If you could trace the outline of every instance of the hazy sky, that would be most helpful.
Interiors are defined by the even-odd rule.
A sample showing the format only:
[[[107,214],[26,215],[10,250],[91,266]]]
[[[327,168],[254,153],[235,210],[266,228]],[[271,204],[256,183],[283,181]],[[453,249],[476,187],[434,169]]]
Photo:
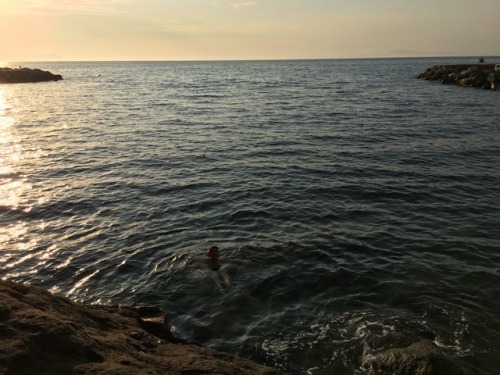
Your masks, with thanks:
[[[180,60],[324,58],[402,56],[479,56],[500,55],[500,0],[226,0],[0,0],[0,61],[65,60]]]

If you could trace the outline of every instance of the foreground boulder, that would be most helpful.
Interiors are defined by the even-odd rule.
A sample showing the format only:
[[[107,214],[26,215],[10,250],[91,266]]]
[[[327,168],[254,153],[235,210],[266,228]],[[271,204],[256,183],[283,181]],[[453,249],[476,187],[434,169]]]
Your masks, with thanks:
[[[370,356],[363,362],[362,366],[369,375],[384,375],[386,374],[397,375],[468,375],[469,373],[457,360],[447,355],[436,345],[430,340],[424,339],[405,348],[396,348],[383,351],[375,355]]]
[[[91,306],[75,303],[31,286],[0,280],[0,373],[8,375],[47,374],[228,374],[256,374],[275,375],[280,373],[275,369],[262,366],[250,361],[210,349],[184,343],[174,338],[165,324],[165,316],[159,309],[149,306],[130,307],[132,306],[113,307]]]
[[[38,69],[22,68],[13,69],[3,67],[5,68],[0,68],[0,83],[29,83],[53,81],[58,81],[63,79],[61,75],[56,75],[49,72]]]
[[[437,80],[444,84],[454,84],[467,87],[473,87],[496,91],[500,91],[500,71],[495,70],[495,64],[468,64],[464,65],[438,65],[427,69],[418,76],[418,78],[428,80]]]

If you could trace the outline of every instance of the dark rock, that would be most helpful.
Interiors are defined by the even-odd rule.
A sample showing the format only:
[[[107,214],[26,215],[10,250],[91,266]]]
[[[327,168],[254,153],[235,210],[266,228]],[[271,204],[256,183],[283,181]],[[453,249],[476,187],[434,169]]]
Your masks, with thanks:
[[[493,72],[492,72],[488,74],[487,80],[489,83],[493,83],[498,82],[499,78],[500,78],[498,74],[496,74]]]
[[[56,75],[49,72],[38,69],[20,68],[15,69],[9,68],[0,68],[0,83],[31,83],[53,81],[58,81],[63,79],[61,75]]]
[[[417,77],[420,79],[431,80],[435,80],[445,84],[454,84],[466,87],[474,87],[495,90],[499,86],[492,83],[500,83],[500,72],[495,70],[495,64],[470,64],[468,65],[438,65],[427,69]]]
[[[396,375],[469,375],[468,370],[457,360],[444,353],[439,347],[429,340],[424,339],[405,348],[395,348],[386,350],[365,359],[362,365],[368,375],[383,375],[387,374]]]
[[[187,342],[174,336],[168,326],[168,319],[165,313],[161,309],[153,305],[135,304],[137,305],[120,305],[119,308],[122,309],[127,310],[135,314],[136,318],[143,329],[153,335],[164,340],[175,343],[187,343]]]
[[[462,86],[472,86],[472,78],[464,78],[462,79],[461,79],[457,82]]]
[[[155,306],[121,307],[90,306],[73,302],[65,298],[55,296],[41,289],[0,279],[0,311],[4,311],[0,316],[0,374],[12,375],[93,374],[119,374],[124,375],[147,374],[205,374],[278,375],[279,370],[259,365],[254,362],[210,349],[188,344],[181,344],[164,339],[167,328],[165,324],[166,316]],[[158,319],[153,330],[146,331],[143,326],[147,319]]]

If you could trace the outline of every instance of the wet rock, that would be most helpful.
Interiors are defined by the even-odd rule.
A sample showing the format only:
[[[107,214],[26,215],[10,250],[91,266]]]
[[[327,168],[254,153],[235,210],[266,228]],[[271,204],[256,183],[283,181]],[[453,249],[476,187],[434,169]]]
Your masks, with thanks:
[[[177,343],[187,343],[186,341],[174,336],[168,326],[168,319],[165,313],[159,308],[157,306],[144,304],[136,304],[134,305],[120,305],[119,308],[132,312],[144,330],[153,335],[167,341]]]
[[[495,90],[500,82],[500,72],[495,70],[495,64],[472,64],[470,65],[438,65],[427,69],[417,77],[417,78],[428,80],[434,80],[439,81],[444,84],[454,84],[466,87],[474,87]]]
[[[457,82],[462,86],[467,86],[465,87],[472,86],[473,79],[471,78],[465,78],[461,79]]]
[[[93,306],[75,303],[66,298],[58,297],[40,289],[26,285],[0,280],[0,374],[12,375],[93,374],[232,374],[249,374],[275,375],[280,373],[275,369],[259,365],[255,362],[195,345],[178,343],[181,340],[170,339],[171,335],[166,324],[166,317],[161,310],[153,306],[117,306],[113,307]]]
[[[396,375],[470,375],[467,369],[457,360],[444,353],[441,349],[430,340],[424,339],[404,348],[397,348],[389,349],[368,357],[364,361],[362,365],[368,375],[383,375],[387,374]]]
[[[15,69],[9,68],[0,68],[0,83],[33,83],[37,82],[58,81],[63,79],[61,75],[52,74],[51,72],[38,69],[20,68]]]

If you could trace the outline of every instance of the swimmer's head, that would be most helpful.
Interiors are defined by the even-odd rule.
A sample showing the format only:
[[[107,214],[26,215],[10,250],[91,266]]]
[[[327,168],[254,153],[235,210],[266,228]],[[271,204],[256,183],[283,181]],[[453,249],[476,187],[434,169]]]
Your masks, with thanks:
[[[217,260],[219,256],[219,251],[217,246],[213,246],[209,248],[208,255],[209,259],[213,260]]]

